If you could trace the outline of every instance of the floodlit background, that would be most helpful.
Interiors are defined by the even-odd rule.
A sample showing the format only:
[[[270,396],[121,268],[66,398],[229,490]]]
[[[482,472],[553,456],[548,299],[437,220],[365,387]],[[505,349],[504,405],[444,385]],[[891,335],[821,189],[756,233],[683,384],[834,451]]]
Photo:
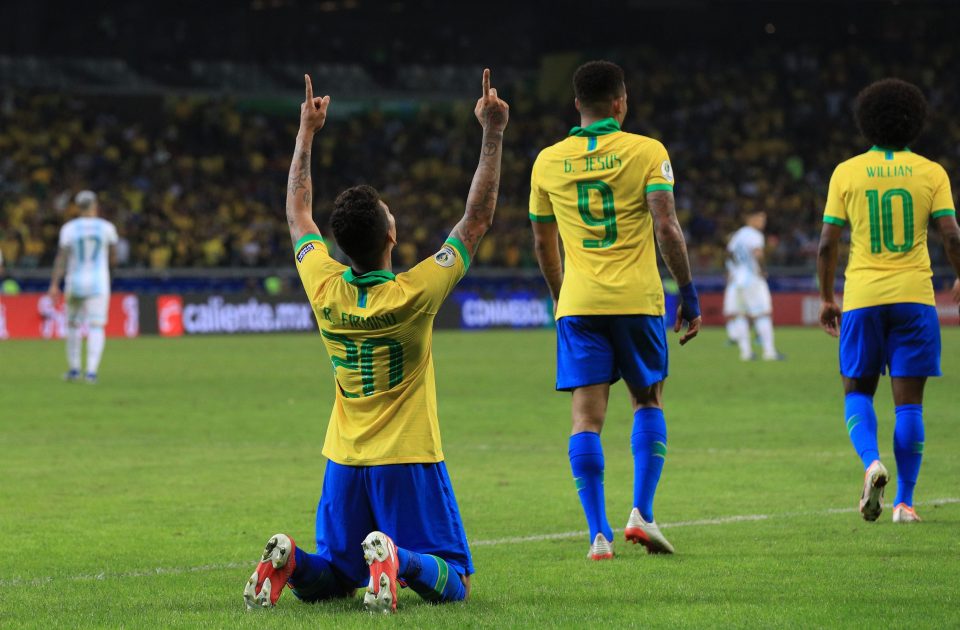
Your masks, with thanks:
[[[434,349],[444,450],[478,568],[467,605],[432,607],[404,590],[397,624],[412,627],[767,627],[960,626],[958,360],[957,311],[945,292],[953,280],[935,229],[929,235],[944,338],[944,377],[927,385],[924,467],[917,490],[918,527],[894,527],[887,509],[878,523],[864,523],[855,511],[863,473],[844,430],[836,341],[816,329],[815,253],[827,185],[835,164],[867,149],[851,118],[852,99],[871,80],[893,75],[918,83],[931,103],[928,127],[912,150],[940,163],[960,189],[959,3],[919,1],[592,0],[588,2],[401,0],[106,1],[0,0],[0,430],[0,627],[372,627],[356,599],[306,606],[286,594],[268,615],[246,615],[240,595],[268,536],[284,530],[309,551],[324,462],[320,450],[334,393],[330,365],[294,268],[283,203],[306,71],[333,104],[313,148],[314,215],[325,234],[334,195],[361,181],[379,188],[398,220],[397,271],[435,252],[461,214],[479,153],[480,129],[472,114],[484,66],[511,108],[497,215],[471,269],[437,319]],[[679,552],[674,558],[647,557],[618,539],[615,562],[588,563],[585,525],[566,459],[570,397],[553,392],[555,342],[550,300],[536,267],[527,212],[530,168],[538,152],[577,124],[570,77],[581,62],[600,57],[618,62],[628,74],[629,112],[623,128],[662,140],[677,174],[676,199],[708,325],[721,323],[724,245],[746,210],[768,211],[767,255],[781,363],[740,362],[721,329],[708,329],[681,350],[673,333],[665,398],[670,450],[656,505],[657,520]],[[75,215],[74,193],[93,188],[120,235],[105,355],[96,385],[64,383],[64,305],[45,296],[61,224]],[[608,513],[615,528],[625,523],[632,498],[631,417],[623,386],[613,390],[604,436]],[[892,473],[892,407],[885,382],[877,395],[881,453]]]

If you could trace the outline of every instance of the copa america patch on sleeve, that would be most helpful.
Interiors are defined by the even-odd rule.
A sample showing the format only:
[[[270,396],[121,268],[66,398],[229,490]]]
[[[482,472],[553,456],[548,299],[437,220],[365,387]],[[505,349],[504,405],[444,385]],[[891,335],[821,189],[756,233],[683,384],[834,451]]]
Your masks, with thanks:
[[[663,176],[668,182],[672,183],[674,180],[674,176],[672,166],[669,160],[664,160],[661,165],[661,171]]]
[[[312,242],[307,244],[303,247],[300,250],[296,255],[298,263],[302,263],[303,260],[306,254],[314,249],[314,245]]]
[[[434,255],[434,260],[440,267],[448,268],[454,265],[456,258],[456,250],[451,246],[446,244]]]

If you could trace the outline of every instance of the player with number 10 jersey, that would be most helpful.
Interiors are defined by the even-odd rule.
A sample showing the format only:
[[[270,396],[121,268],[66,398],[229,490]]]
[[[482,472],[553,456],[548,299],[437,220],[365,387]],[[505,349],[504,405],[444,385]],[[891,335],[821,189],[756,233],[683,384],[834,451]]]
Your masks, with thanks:
[[[822,301],[820,319],[825,331],[840,338],[839,358],[845,393],[845,426],[865,471],[859,506],[864,520],[875,521],[882,511],[884,490],[889,478],[877,445],[877,416],[872,402],[880,376],[889,370],[896,409],[894,440],[898,486],[894,506],[894,522],[916,522],[913,495],[920,469],[924,445],[923,398],[926,378],[940,376],[941,341],[927,243],[928,226],[933,219],[942,233],[949,260],[960,274],[960,235],[950,183],[942,166],[909,150],[922,129],[928,105],[918,87],[897,79],[885,79],[868,86],[858,96],[854,110],[859,128],[873,148],[838,165],[831,179],[825,210],[818,265]],[[842,310],[834,301],[833,287],[841,229],[850,226],[850,248]],[[954,297],[960,297],[957,283]]]

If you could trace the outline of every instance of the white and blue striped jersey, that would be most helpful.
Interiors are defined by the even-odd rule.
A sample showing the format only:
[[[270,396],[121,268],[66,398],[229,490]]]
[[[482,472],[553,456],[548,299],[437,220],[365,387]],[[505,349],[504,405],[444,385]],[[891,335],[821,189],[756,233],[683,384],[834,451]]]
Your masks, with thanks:
[[[97,217],[80,217],[69,221],[61,228],[59,242],[60,248],[66,248],[68,255],[64,292],[70,296],[83,298],[104,295],[110,293],[109,258],[109,246],[115,246],[118,241],[118,236],[115,226],[107,220]]]
[[[744,226],[734,233],[727,246],[728,255],[727,267],[730,274],[732,283],[737,286],[744,286],[749,284],[760,276],[761,269],[754,252],[764,248],[765,238],[762,232],[750,226]]]

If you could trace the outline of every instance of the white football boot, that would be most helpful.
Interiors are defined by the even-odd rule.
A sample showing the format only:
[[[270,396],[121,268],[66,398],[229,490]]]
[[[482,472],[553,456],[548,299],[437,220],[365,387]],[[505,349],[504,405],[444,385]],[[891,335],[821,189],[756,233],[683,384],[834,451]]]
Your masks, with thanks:
[[[596,561],[613,559],[614,555],[613,542],[606,539],[602,533],[598,533],[590,547],[588,558]]]
[[[243,594],[247,610],[254,610],[273,607],[276,603],[294,570],[296,566],[295,550],[296,546],[292,538],[281,533],[273,536],[267,542],[256,570],[250,577],[245,586]]]
[[[385,614],[395,613],[397,609],[397,591],[399,560],[396,546],[389,536],[379,531],[374,531],[369,534],[361,544],[365,560],[369,567],[370,575],[369,583],[364,595],[364,606],[371,613],[379,612]]]
[[[889,480],[889,475],[887,470],[879,460],[874,460],[865,472],[863,488],[859,504],[859,510],[864,520],[869,521],[876,521],[882,513],[884,489]]]
[[[908,523],[921,522],[922,520],[916,513],[912,507],[904,503],[901,503],[894,507],[892,519],[894,523]]]
[[[674,554],[674,548],[663,535],[655,522],[646,523],[636,507],[632,509],[624,532],[626,540],[631,541],[635,544],[639,543],[645,546],[649,554]]]

